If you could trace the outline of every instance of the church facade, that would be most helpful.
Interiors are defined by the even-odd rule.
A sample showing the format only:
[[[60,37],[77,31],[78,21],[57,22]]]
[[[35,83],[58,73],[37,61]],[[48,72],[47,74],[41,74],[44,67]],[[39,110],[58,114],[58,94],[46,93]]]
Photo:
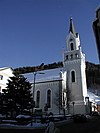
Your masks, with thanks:
[[[63,52],[63,67],[49,70],[46,70],[39,73],[40,72],[35,73],[34,76],[34,81],[32,90],[33,96],[35,103],[35,109],[37,110],[42,109],[43,112],[46,111],[45,107],[47,107],[48,114],[50,112],[52,112],[54,114],[60,114],[64,113],[69,114],[83,114],[87,113],[88,108],[88,104],[87,91],[86,79],[85,70],[85,54],[83,53],[81,48],[79,34],[75,32],[74,26],[72,18],[70,18],[70,24],[69,33],[66,38],[66,48]],[[38,75],[41,74],[40,79],[36,79],[36,75]],[[45,77],[42,77],[42,73],[43,75]]]

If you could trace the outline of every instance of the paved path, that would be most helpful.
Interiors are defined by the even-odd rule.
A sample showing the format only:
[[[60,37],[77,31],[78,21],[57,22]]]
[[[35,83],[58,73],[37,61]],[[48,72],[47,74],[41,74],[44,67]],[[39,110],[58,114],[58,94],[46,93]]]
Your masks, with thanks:
[[[100,117],[93,117],[92,119],[87,121],[88,122],[82,123],[74,123],[74,122],[66,124],[62,126],[59,126],[61,133],[100,133]]]

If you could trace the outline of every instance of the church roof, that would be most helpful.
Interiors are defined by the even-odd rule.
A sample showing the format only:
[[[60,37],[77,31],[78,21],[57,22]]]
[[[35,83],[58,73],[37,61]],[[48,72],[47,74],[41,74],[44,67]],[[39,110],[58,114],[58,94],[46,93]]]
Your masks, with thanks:
[[[46,81],[59,80],[61,79],[59,74],[62,70],[64,68],[57,68],[55,69],[44,70],[40,72],[45,74],[37,74],[36,78],[36,82],[42,82]],[[22,74],[26,79],[27,77],[27,80],[31,83],[33,83],[33,79],[34,77],[33,73],[25,73],[27,74]],[[39,71],[38,70],[38,72],[39,72]]]
[[[0,68],[0,71],[7,70],[7,69],[11,69],[12,71],[14,70],[10,67],[2,67],[4,68]]]

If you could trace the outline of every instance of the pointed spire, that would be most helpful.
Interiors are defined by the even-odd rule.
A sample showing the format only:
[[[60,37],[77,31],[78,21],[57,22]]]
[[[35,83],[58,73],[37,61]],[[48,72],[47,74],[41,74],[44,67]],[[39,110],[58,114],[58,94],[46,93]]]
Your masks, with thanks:
[[[76,32],[75,31],[73,21],[71,16],[70,18],[70,27],[69,32],[70,32],[75,36],[76,36]]]

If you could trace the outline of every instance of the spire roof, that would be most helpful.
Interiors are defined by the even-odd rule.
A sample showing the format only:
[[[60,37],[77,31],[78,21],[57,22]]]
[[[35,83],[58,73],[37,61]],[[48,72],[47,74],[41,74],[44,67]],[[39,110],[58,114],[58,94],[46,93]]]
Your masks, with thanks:
[[[71,16],[70,18],[70,27],[69,32],[71,32],[75,37],[76,35],[76,33],[74,27],[73,20]]]

